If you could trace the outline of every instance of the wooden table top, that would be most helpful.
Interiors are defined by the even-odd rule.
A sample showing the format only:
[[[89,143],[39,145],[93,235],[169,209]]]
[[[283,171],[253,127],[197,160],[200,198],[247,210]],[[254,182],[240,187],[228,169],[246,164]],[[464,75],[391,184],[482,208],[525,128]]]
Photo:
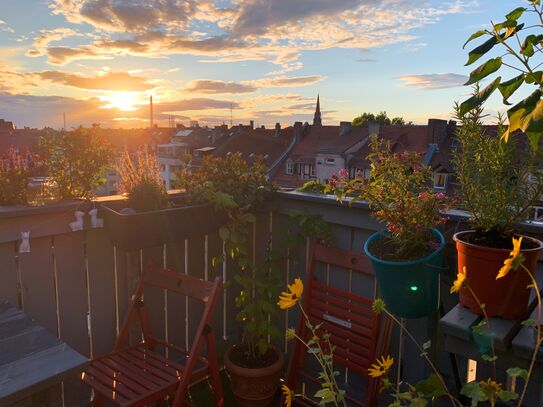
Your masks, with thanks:
[[[492,339],[497,353],[506,353],[521,360],[530,361],[535,344],[535,328],[522,325],[523,320],[530,319],[537,320],[537,299],[534,290],[532,290],[528,311],[531,316],[517,320],[507,320],[497,317],[489,318],[488,329],[488,339]],[[470,358],[476,359],[477,352],[473,352],[477,345],[474,340],[474,336],[472,327],[479,323],[483,318],[473,313],[462,305],[458,304],[439,321],[440,329],[445,333],[450,350],[454,349],[454,352]],[[539,265],[536,276],[539,287],[543,290],[543,274],[542,265]],[[543,362],[543,353],[540,348],[538,362]]]
[[[44,390],[72,375],[76,374],[84,370],[88,363],[88,359],[70,347],[44,328],[38,325],[23,313],[6,302],[2,302],[0,306],[0,406],[8,405],[16,401],[24,399],[36,393]]]

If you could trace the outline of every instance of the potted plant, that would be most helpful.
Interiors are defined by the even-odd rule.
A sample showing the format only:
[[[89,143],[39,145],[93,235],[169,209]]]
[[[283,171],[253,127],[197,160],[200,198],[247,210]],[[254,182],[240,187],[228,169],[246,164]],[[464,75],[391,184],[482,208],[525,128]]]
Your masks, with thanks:
[[[147,247],[159,246],[167,242],[178,241],[206,234],[219,229],[226,221],[226,213],[216,212],[210,204],[196,204],[188,202],[185,195],[179,192],[172,194],[167,192],[162,181],[155,156],[146,150],[139,150],[132,157],[126,150],[119,160],[119,191],[127,195],[125,200],[102,205],[103,215],[110,239],[119,248],[126,251],[137,250]]]
[[[526,267],[533,275],[542,244],[539,240],[526,236],[520,237],[514,226],[526,219],[532,206],[538,203],[543,193],[542,151],[531,147],[527,135],[520,133],[508,141],[502,139],[506,128],[500,116],[496,132],[482,125],[483,109],[480,105],[463,114],[457,104],[456,113],[462,125],[457,131],[458,147],[452,158],[460,187],[462,205],[471,215],[469,221],[472,230],[456,233],[454,237],[458,254],[458,272],[466,268],[471,287],[489,317],[498,316],[508,319],[518,319],[526,313],[529,299],[531,282],[527,273],[514,270],[499,280],[495,279],[505,260],[513,250],[519,250],[524,255]],[[460,292],[460,302],[476,314],[483,315],[483,311],[471,292],[463,288]],[[512,246],[513,237],[521,243],[517,249]]]
[[[187,169],[180,177],[180,186],[185,189],[189,202],[202,203],[206,202],[226,211],[228,215],[228,222],[218,231],[225,242],[225,253],[239,265],[233,280],[239,285],[240,291],[236,298],[236,304],[239,309],[237,317],[243,328],[241,341],[228,348],[224,356],[224,364],[229,374],[233,393],[239,406],[269,406],[278,388],[285,356],[273,345],[273,339],[279,337],[279,331],[277,327],[275,302],[281,282],[280,264],[279,259],[271,250],[267,251],[263,264],[255,265],[250,256],[248,246],[249,233],[256,218],[256,214],[266,205],[275,189],[266,176],[266,167],[258,157],[251,166],[237,153],[224,158],[206,157],[201,168],[191,174]],[[215,266],[222,262],[224,258],[216,258],[211,262]]]
[[[372,136],[370,143],[372,151],[368,157],[371,162],[371,175],[369,180],[358,179],[348,180],[348,172],[343,170],[329,181],[329,189],[341,200],[350,195],[354,195],[351,201],[366,200],[373,211],[372,216],[386,224],[386,229],[375,233],[369,237],[364,246],[365,253],[371,260],[381,293],[388,308],[396,315],[405,318],[417,318],[426,316],[437,310],[439,295],[439,274],[441,266],[441,254],[446,240],[436,227],[446,222],[446,218],[440,212],[449,206],[450,202],[443,193],[436,193],[431,187],[431,168],[422,164],[422,154],[406,151],[399,153],[393,152],[391,142]]]

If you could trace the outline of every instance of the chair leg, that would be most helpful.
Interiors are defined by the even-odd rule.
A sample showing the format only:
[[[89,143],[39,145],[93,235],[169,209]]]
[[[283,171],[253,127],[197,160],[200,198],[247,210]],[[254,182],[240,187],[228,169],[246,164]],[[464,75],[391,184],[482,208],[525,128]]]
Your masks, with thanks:
[[[213,393],[216,407],[224,407],[224,397],[220,375],[219,371],[217,351],[216,350],[214,338],[210,329],[206,334],[206,344],[208,356],[209,370],[212,386]]]

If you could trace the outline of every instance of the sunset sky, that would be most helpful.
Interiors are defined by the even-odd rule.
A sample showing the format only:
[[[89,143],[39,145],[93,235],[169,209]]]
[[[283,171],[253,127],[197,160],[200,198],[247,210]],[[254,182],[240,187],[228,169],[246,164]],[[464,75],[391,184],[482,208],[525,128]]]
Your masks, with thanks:
[[[454,0],[448,1],[383,0],[0,0],[0,118],[14,121],[17,126],[61,128],[62,113],[66,112],[68,127],[98,122],[107,127],[148,127],[148,97],[153,94],[157,122],[167,126],[167,115],[175,115],[177,122],[188,124],[189,119],[212,125],[230,121],[230,106],[234,123],[253,121],[268,126],[280,122],[285,126],[312,118],[316,96],[320,93],[324,124],[336,124],[341,120],[349,120],[364,111],[387,111],[390,116],[402,116],[417,123],[425,123],[428,117],[450,118],[453,102],[464,98],[469,89],[461,86],[470,70],[464,66],[468,54],[461,46],[471,33],[487,25],[490,20],[501,21],[509,10],[525,3],[500,0]],[[502,106],[496,94],[489,104],[491,113]]]

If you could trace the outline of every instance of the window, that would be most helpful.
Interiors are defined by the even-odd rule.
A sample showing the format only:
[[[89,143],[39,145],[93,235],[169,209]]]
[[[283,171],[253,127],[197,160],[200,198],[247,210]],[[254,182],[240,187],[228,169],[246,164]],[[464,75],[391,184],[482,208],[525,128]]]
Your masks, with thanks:
[[[325,164],[328,165],[334,165],[335,163],[335,159],[333,158],[326,158],[325,160]]]
[[[293,175],[294,173],[294,163],[292,159],[288,159],[286,162],[286,166],[285,171],[286,175]]]
[[[307,180],[315,177],[315,169],[314,165],[308,164],[298,164],[297,167],[299,179],[303,180]]]
[[[445,189],[446,187],[446,185],[448,174],[444,173],[435,173],[434,178],[434,188],[439,189]]]

